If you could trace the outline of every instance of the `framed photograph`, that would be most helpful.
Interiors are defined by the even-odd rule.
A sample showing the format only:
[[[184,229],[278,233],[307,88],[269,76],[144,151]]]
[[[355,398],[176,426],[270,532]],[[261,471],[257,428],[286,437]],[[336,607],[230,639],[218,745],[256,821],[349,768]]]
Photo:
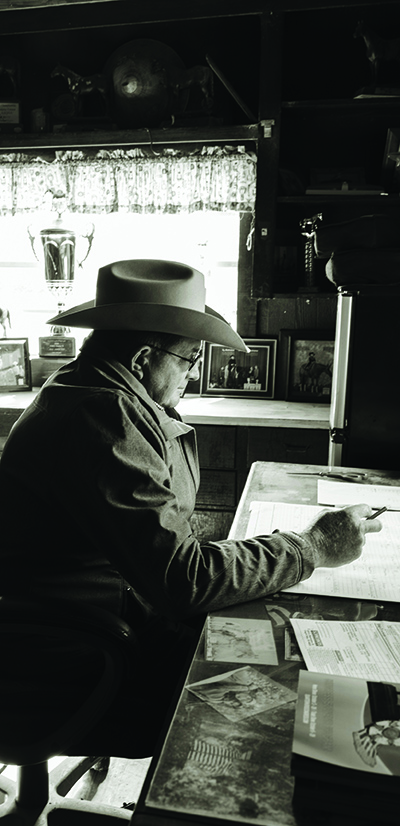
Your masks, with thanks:
[[[280,346],[282,355],[284,398],[290,401],[316,402],[329,404],[331,400],[332,380],[335,335],[334,331],[290,330],[280,330]]]
[[[28,341],[28,338],[0,338],[0,392],[11,392],[31,390],[32,388]]]
[[[212,396],[243,397],[273,399],[275,390],[276,357],[277,351],[277,337],[266,339],[243,339],[251,352],[247,353],[219,345],[206,344],[202,376],[202,395]]]

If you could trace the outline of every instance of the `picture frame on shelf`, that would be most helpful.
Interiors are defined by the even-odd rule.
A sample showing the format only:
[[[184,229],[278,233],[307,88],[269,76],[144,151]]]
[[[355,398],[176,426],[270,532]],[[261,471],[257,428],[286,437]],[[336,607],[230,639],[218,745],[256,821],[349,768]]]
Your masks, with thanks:
[[[17,337],[11,338],[0,338],[0,393],[6,393],[31,390],[32,386],[28,338]]]
[[[334,330],[289,330],[281,329],[279,345],[281,350],[282,360],[284,399],[288,401],[297,401],[330,404],[331,400],[335,334]]]
[[[270,399],[274,399],[278,340],[277,336],[260,339],[243,339],[249,349],[247,353],[223,346],[206,343],[202,376],[201,396],[219,396]]]

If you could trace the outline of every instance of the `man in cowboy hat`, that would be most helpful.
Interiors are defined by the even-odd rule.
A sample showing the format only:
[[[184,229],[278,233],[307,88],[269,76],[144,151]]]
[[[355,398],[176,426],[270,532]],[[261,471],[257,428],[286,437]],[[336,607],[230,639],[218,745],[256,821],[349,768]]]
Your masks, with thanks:
[[[99,747],[104,755],[106,732],[110,731],[110,753],[150,754],[195,632],[196,618],[211,610],[257,598],[290,586],[308,577],[317,566],[336,567],[360,556],[366,533],[382,527],[377,520],[364,520],[373,511],[365,504],[334,512],[324,512],[303,533],[285,532],[250,539],[199,543],[190,526],[199,480],[195,432],[174,410],[190,379],[197,379],[203,340],[246,352],[242,338],[206,303],[203,274],[176,261],[132,260],[113,263],[99,270],[96,299],[59,314],[49,322],[92,329],[77,359],[64,366],[50,378],[12,429],[0,465],[0,493],[4,516],[0,551],[2,592],[93,603],[125,618],[137,633],[139,648],[135,680],[126,685],[117,702],[121,717],[103,719]],[[114,747],[116,732],[120,738],[117,753]],[[32,532],[39,537],[32,550]]]

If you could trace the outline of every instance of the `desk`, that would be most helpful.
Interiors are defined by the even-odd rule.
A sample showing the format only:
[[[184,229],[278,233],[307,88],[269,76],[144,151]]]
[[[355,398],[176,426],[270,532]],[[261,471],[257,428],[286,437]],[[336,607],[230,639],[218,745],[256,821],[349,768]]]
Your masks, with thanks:
[[[391,602],[379,607],[368,601],[311,596],[288,593],[269,597],[235,606],[212,614],[221,617],[239,617],[271,621],[278,662],[272,665],[207,661],[205,657],[205,634],[204,629],[186,677],[185,686],[246,666],[266,675],[276,683],[278,702],[267,711],[235,721],[228,719],[184,687],[178,699],[166,737],[158,754],[154,757],[133,818],[133,826],[188,826],[200,822],[216,824],[264,824],[271,826],[305,826],[292,810],[293,779],[290,774],[291,749],[299,668],[304,664],[291,629],[289,617],[299,610],[310,616],[316,613],[323,618],[400,620],[400,605]],[[250,501],[256,499],[317,504],[317,476],[287,476],[288,471],[319,471],[321,466],[280,464],[256,462],[251,469],[231,532],[231,538],[242,536],[248,519]],[[357,821],[330,814],[314,815],[307,819],[307,826],[354,826]],[[392,472],[368,470],[367,484],[400,484],[400,479]]]

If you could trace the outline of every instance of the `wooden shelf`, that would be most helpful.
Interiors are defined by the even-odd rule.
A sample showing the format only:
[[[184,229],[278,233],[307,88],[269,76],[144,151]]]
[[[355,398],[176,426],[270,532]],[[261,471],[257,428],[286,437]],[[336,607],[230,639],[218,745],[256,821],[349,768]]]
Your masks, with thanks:
[[[399,96],[381,97],[377,96],[375,97],[331,99],[286,100],[281,103],[282,109],[286,110],[298,111],[310,109],[325,110],[346,110],[353,111],[358,109],[375,111],[378,108],[383,109],[392,107],[398,109],[400,102],[400,94]]]
[[[92,147],[149,146],[167,144],[209,143],[257,141],[259,134],[259,129],[257,124],[246,126],[174,127],[159,129],[114,130],[108,131],[67,132],[31,134],[0,133],[0,150],[16,151],[16,149],[51,149]]]

